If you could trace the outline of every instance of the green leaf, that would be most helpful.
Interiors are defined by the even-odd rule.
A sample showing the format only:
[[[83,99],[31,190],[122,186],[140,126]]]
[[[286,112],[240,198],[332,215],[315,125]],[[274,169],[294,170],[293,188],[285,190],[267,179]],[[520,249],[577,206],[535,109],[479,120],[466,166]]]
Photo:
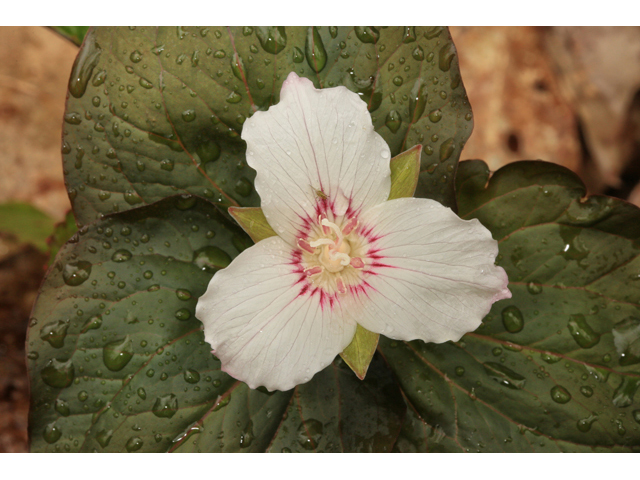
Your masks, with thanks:
[[[367,378],[362,381],[356,378],[350,369],[339,359],[330,367],[315,375],[311,382],[297,387],[277,433],[268,450],[274,452],[387,452],[391,451],[402,426],[406,408],[394,379],[380,356],[376,356],[371,363]]]
[[[85,224],[108,213],[134,208],[179,193],[197,194],[225,206],[258,206],[259,198],[252,185],[256,173],[245,164],[245,145],[240,138],[243,122],[257,110],[264,110],[278,101],[281,86],[289,71],[310,78],[318,88],[344,85],[359,94],[369,106],[375,129],[382,135],[395,155],[417,144],[422,144],[422,175],[416,193],[454,207],[453,176],[462,146],[472,131],[471,111],[460,78],[455,50],[447,29],[438,27],[393,27],[378,29],[371,27],[164,27],[154,28],[98,27],[89,31],[72,70],[66,109],[62,150],[66,180],[77,220]]]
[[[49,251],[49,266],[53,263],[58,252],[62,247],[78,230],[74,217],[71,211],[68,212],[63,221],[55,225],[53,232],[47,240]]]
[[[82,43],[86,34],[90,27],[86,26],[52,26],[50,28],[70,41],[79,47]]]
[[[340,355],[344,361],[353,371],[357,376],[361,380],[365,378],[369,366],[377,347],[379,338],[379,334],[371,332],[362,327],[358,323],[354,338],[344,351]]]
[[[636,451],[640,442],[640,398],[636,392],[640,383],[640,360],[636,343],[640,335],[640,288],[636,284],[640,263],[640,209],[620,200],[599,196],[587,197],[585,187],[576,175],[563,167],[543,162],[519,162],[502,168],[491,176],[485,163],[476,161],[461,163],[457,181],[459,211],[463,218],[478,218],[492,233],[501,248],[498,262],[508,273],[513,298],[496,303],[478,331],[465,335],[460,342],[437,345],[417,341],[406,343],[380,339],[380,349],[397,376],[410,407],[408,419],[398,440],[397,449],[412,451]]]
[[[46,241],[51,234],[54,228],[54,221],[46,214],[29,204],[17,202],[10,202],[8,203],[0,204],[0,232],[14,236],[20,242],[28,243],[32,244],[41,251],[46,252],[48,247]]]
[[[277,235],[269,224],[261,208],[259,207],[230,207],[228,212],[251,238],[255,244],[256,243],[264,239]]]
[[[390,451],[401,427],[405,408],[393,376],[382,360],[374,361],[367,379],[361,383],[340,361],[307,384],[293,391],[269,393],[263,389],[253,390],[220,371],[220,364],[203,338],[202,326],[194,314],[196,300],[203,294],[213,273],[246,247],[246,235],[211,204],[194,196],[177,196],[144,207],[112,215],[80,229],[60,251],[45,280],[33,312],[27,339],[32,398],[29,425],[32,451],[264,451],[279,444],[291,449],[302,448],[298,431],[283,426],[287,419],[301,414],[307,420],[307,406],[332,444],[321,448],[354,451]],[[292,395],[305,405],[305,410],[292,411]],[[339,424],[334,421],[338,403],[346,403]]]
[[[391,159],[390,165],[391,171],[391,188],[389,200],[406,197],[413,197],[419,180],[420,168],[420,157],[422,149],[422,145],[418,145],[406,151]]]
[[[33,451],[123,451],[127,450],[164,451],[170,448],[175,437],[214,405],[219,395],[223,395],[236,381],[221,372],[219,364],[204,341],[200,323],[194,316],[195,301],[204,293],[213,272],[227,265],[245,244],[245,234],[211,204],[195,197],[177,196],[147,207],[109,216],[80,230],[60,251],[45,280],[33,312],[27,339],[32,398],[30,417],[31,447]]]

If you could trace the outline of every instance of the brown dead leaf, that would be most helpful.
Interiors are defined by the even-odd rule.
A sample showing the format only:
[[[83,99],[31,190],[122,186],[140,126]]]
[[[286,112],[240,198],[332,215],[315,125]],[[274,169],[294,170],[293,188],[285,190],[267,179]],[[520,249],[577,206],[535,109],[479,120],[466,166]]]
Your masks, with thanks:
[[[451,33],[458,52],[462,77],[474,115],[474,130],[462,153],[462,159],[484,159],[493,171],[506,164],[523,159],[541,159],[557,163],[579,172],[581,164],[581,153],[575,118],[571,108],[561,95],[545,50],[543,40],[545,30],[537,27],[450,27]]]
[[[0,27],[0,167],[2,171],[0,178],[0,202],[15,200],[28,202],[46,212],[56,220],[62,220],[70,205],[64,185],[62,170],[61,145],[62,120],[68,80],[73,62],[77,53],[77,48],[50,30],[40,27]]]

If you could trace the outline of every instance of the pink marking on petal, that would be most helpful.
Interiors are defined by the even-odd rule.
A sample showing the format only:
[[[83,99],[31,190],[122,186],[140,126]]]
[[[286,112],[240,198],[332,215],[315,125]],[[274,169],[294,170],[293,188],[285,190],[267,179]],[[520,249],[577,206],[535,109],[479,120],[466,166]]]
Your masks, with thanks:
[[[300,297],[304,295],[308,290],[309,289],[309,285],[308,283],[304,285],[298,294],[298,297]]]
[[[361,269],[364,268],[364,262],[361,258],[357,257],[352,257],[350,261],[351,268],[352,267],[357,269]]]

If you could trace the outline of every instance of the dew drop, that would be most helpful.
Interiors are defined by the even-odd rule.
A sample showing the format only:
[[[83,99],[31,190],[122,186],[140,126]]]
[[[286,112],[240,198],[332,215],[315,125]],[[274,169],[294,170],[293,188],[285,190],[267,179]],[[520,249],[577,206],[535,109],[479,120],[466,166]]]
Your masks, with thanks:
[[[392,133],[396,133],[399,129],[402,123],[402,119],[400,114],[395,110],[391,110],[387,115],[385,122],[385,124],[389,129]]]
[[[195,251],[194,253],[192,262],[202,270],[210,273],[214,273],[219,270],[228,266],[231,262],[231,257],[226,252],[215,246],[207,246]]]
[[[170,418],[174,416],[178,409],[178,399],[176,395],[172,394],[167,394],[157,398],[152,408],[152,411],[154,415],[160,418]]]
[[[588,398],[592,396],[594,392],[592,388],[589,386],[581,386],[580,389],[581,394]]]
[[[135,205],[143,202],[143,199],[134,191],[130,190],[123,193],[123,197],[126,203],[130,205]]]
[[[249,196],[253,190],[253,187],[250,181],[244,177],[241,177],[236,183],[234,187],[234,191],[245,198]]]
[[[598,419],[597,415],[591,415],[588,417],[577,421],[577,426],[578,430],[584,433],[588,432],[591,428],[592,424]]]
[[[65,417],[69,416],[70,414],[70,410],[69,406],[67,402],[59,398],[55,400],[55,402],[54,407],[56,411],[57,412],[61,415]]]
[[[417,61],[421,61],[424,60],[424,53],[423,49],[419,46],[413,50],[412,55],[413,59]]]
[[[529,293],[533,295],[537,295],[541,293],[543,290],[543,286],[534,282],[528,282],[527,285],[527,289]]]
[[[380,36],[379,32],[376,28],[367,26],[361,27],[356,26],[354,29],[356,35],[359,40],[363,43],[375,44],[379,40],[379,36]]]
[[[422,78],[418,78],[415,82],[411,91],[411,95],[409,101],[409,113],[411,123],[416,123],[422,116],[427,104],[427,90],[428,86]]]
[[[231,104],[235,104],[239,103],[242,99],[242,96],[234,91],[233,91],[229,93],[229,94],[226,98],[226,102],[230,103]]]
[[[306,39],[305,48],[305,56],[310,67],[318,74],[325,67],[327,60],[327,54],[321,37],[317,27],[309,27]]]
[[[125,447],[128,452],[132,452],[137,451],[141,449],[143,445],[143,440],[139,437],[132,437],[126,442]]]
[[[571,335],[577,344],[581,347],[587,349],[592,347],[599,343],[600,339],[600,335],[597,334],[587,322],[583,314],[575,314],[570,317],[567,326]]]
[[[455,150],[454,138],[449,138],[443,142],[440,148],[439,157],[440,162],[443,162],[449,159]]]
[[[103,349],[103,360],[106,367],[112,371],[120,371],[127,365],[133,356],[133,343],[128,334],[121,340],[117,340],[106,344]]]
[[[73,382],[75,370],[71,359],[66,361],[62,361],[55,359],[51,359],[41,371],[41,377],[44,383],[55,388],[64,388],[68,386]]]
[[[73,65],[68,87],[72,96],[79,98],[83,96],[86,91],[87,85],[95,67],[98,64],[102,51],[95,40],[95,34],[89,33],[86,39],[83,47],[80,51]]]
[[[200,378],[200,373],[192,369],[187,369],[184,373],[184,379],[187,383],[194,384],[199,382]]]
[[[178,320],[183,321],[189,320],[191,318],[191,314],[189,310],[185,308],[181,308],[175,312],[175,316]]]
[[[309,419],[300,423],[300,424],[297,430],[297,440],[301,447],[309,451],[317,449],[323,434],[323,425],[320,421],[313,419]]]
[[[456,53],[453,43],[449,42],[440,48],[439,53],[438,66],[443,72],[449,71],[453,59]]]
[[[550,391],[550,394],[553,401],[557,403],[564,404],[569,402],[572,398],[570,394],[567,389],[559,385],[555,385]]]
[[[125,249],[121,249],[114,252],[114,253],[111,258],[112,261],[119,263],[125,262],[131,259],[132,257],[132,253]]]
[[[47,443],[52,444],[56,442],[61,438],[62,432],[56,424],[56,422],[53,422],[46,425],[42,435],[44,439]]]
[[[184,301],[188,300],[192,298],[191,292],[185,289],[177,289],[176,291],[176,295],[179,299]]]
[[[109,444],[113,435],[113,430],[109,430],[103,429],[96,435],[96,439],[102,448],[106,448]]]
[[[281,26],[277,27],[255,27],[256,34],[263,49],[267,52],[273,54],[277,54],[286,47],[287,39],[285,27]]]
[[[52,322],[47,324],[43,326],[40,332],[40,338],[43,340],[48,342],[52,347],[57,348],[61,348],[64,346],[64,342],[67,332],[69,325],[68,323],[62,320],[58,320],[57,322]]]
[[[521,312],[517,307],[513,306],[509,306],[502,310],[502,321],[505,328],[508,332],[513,333],[521,332],[524,327],[524,323],[523,316]]]
[[[436,109],[429,113],[428,117],[431,122],[434,123],[438,123],[442,118],[442,113],[440,109]]]
[[[253,423],[250,419],[241,432],[239,440],[239,444],[240,448],[248,448],[252,443],[254,437],[253,428]]]

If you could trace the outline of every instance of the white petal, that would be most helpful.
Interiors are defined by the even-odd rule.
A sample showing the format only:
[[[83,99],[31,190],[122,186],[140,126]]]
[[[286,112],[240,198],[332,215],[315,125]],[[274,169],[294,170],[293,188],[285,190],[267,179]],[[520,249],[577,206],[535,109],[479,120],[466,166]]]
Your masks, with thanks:
[[[399,340],[421,339],[427,342],[441,343],[450,340],[457,341],[465,333],[475,330],[494,302],[512,296],[507,287],[508,281],[505,271],[493,264],[499,248],[490,232],[475,219],[468,221],[462,220],[449,209],[432,200],[412,198],[403,198],[385,202],[364,213],[361,218],[363,230],[371,240],[370,250],[375,258],[364,270],[365,288],[349,297],[348,313],[366,329]]]
[[[212,279],[205,294],[198,301],[196,315],[204,325],[205,340],[209,343],[222,363],[222,370],[253,387],[264,386],[270,390],[287,390],[307,381],[316,373],[326,367],[352,340],[356,327],[355,322],[343,319],[339,303],[321,305],[318,293],[313,294],[301,269],[292,261],[293,251],[280,237],[271,237],[260,242],[241,253],[227,268],[216,273]]]
[[[390,149],[379,134],[374,131],[366,103],[343,86],[319,90],[315,89],[311,81],[291,73],[283,85],[279,103],[265,112],[257,112],[243,126],[242,137],[247,143],[247,163],[257,171],[255,186],[261,198],[261,206],[269,223],[277,233],[291,244],[295,243],[299,231],[305,231],[308,221],[316,223],[320,212],[330,209],[337,215],[359,211],[385,201],[390,192]]]

